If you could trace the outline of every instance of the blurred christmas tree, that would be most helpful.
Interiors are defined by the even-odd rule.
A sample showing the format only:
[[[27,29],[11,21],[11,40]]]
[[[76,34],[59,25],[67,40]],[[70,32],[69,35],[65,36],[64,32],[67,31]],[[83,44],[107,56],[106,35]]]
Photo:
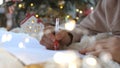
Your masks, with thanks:
[[[16,4],[14,14],[13,12],[15,21],[18,25],[26,16],[26,14],[30,13],[31,14],[36,14],[34,15],[38,18],[40,18],[44,21],[42,22],[49,23],[53,23],[54,25],[54,21],[56,17],[59,17],[63,23],[68,19],[70,18],[74,19],[78,22],[79,22],[91,12],[94,8],[96,6],[97,0],[24,0],[20,1],[16,0],[11,0],[13,1],[6,2],[7,7],[8,6],[12,4]]]

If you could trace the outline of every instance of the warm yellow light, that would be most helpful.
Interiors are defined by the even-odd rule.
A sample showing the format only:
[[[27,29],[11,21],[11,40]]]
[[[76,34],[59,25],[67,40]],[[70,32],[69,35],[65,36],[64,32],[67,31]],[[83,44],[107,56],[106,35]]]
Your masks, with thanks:
[[[32,2],[30,5],[31,7],[35,5],[33,4]]]
[[[60,9],[63,9],[63,5],[62,6],[61,4]]]
[[[76,12],[79,12],[79,9],[76,9]]]
[[[24,6],[21,4],[19,4],[18,7],[21,8]]]
[[[95,8],[93,7],[89,8],[92,10]]]
[[[35,15],[38,19],[39,15],[38,14]]]
[[[66,18],[70,18],[70,15],[67,15]]]
[[[34,23],[34,20],[32,20],[32,23]]]
[[[72,20],[68,21],[65,25],[65,29],[71,31],[75,28],[76,24],[75,20]]]
[[[81,10],[78,12],[81,14],[84,12]]]

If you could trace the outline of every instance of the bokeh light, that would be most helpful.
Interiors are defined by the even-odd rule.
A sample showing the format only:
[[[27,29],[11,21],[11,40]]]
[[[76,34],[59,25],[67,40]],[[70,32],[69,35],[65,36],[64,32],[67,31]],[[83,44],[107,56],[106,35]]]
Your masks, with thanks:
[[[63,52],[65,53],[61,52],[59,52],[55,54],[53,59],[54,59],[55,62],[61,64],[69,63],[74,61],[77,57],[77,55],[73,52]]]
[[[21,42],[18,44],[19,49],[20,48],[25,48],[24,44]]]
[[[12,37],[12,35],[10,34],[3,34],[2,37],[2,42],[7,42],[11,41]]]
[[[3,3],[3,0],[0,0],[0,5],[4,4]]]
[[[27,43],[31,42],[30,41],[30,40],[27,36],[24,41]]]
[[[65,29],[71,31],[75,28],[76,24],[75,20],[70,20],[66,23],[65,24]]]
[[[87,59],[86,57],[86,63],[91,66],[93,66],[97,65],[97,63],[96,59],[92,57],[88,57]]]

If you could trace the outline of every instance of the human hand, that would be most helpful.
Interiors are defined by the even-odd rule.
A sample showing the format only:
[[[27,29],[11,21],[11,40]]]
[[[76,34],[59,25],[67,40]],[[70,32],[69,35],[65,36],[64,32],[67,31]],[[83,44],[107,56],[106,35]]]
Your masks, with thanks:
[[[87,54],[87,53],[90,54],[97,56],[99,56],[99,54],[103,52],[107,52],[111,54],[113,60],[114,60],[120,63],[120,51],[119,53],[120,47],[120,37],[115,37],[117,36],[106,39],[98,41],[91,47],[89,47],[85,49],[80,51],[80,53]]]
[[[54,27],[50,26],[51,27],[46,27],[44,31],[44,34],[40,42],[40,43],[46,47],[47,49],[54,50],[54,41],[57,40],[59,44],[59,49],[63,49],[64,46],[69,44],[70,42],[71,44],[71,38],[66,30],[61,30],[55,34],[54,33]]]

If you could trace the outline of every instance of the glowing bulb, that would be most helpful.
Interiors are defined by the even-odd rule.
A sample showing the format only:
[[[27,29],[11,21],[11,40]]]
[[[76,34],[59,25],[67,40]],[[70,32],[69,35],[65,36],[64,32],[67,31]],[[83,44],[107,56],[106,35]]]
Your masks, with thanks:
[[[70,18],[70,15],[67,15],[66,18]]]
[[[25,48],[24,44],[21,42],[18,44],[19,48]]]
[[[92,10],[95,8],[93,7],[89,8]]]
[[[37,14],[34,16],[38,18],[40,16]]]
[[[32,23],[34,23],[34,20],[32,20]]]
[[[86,63],[89,65],[93,66],[97,65],[97,62],[95,58],[89,57],[90,58],[86,58]]]
[[[30,5],[31,7],[35,5],[33,4],[32,2]]]
[[[61,4],[60,9],[63,9],[63,6]]]
[[[79,9],[76,9],[76,12],[79,12]]]
[[[24,5],[20,4],[18,6],[19,8],[23,8],[21,7]]]
[[[65,25],[65,29],[71,31],[75,28],[76,24],[75,20],[72,20],[68,21]]]
[[[84,12],[81,10],[78,12],[81,14]]]

